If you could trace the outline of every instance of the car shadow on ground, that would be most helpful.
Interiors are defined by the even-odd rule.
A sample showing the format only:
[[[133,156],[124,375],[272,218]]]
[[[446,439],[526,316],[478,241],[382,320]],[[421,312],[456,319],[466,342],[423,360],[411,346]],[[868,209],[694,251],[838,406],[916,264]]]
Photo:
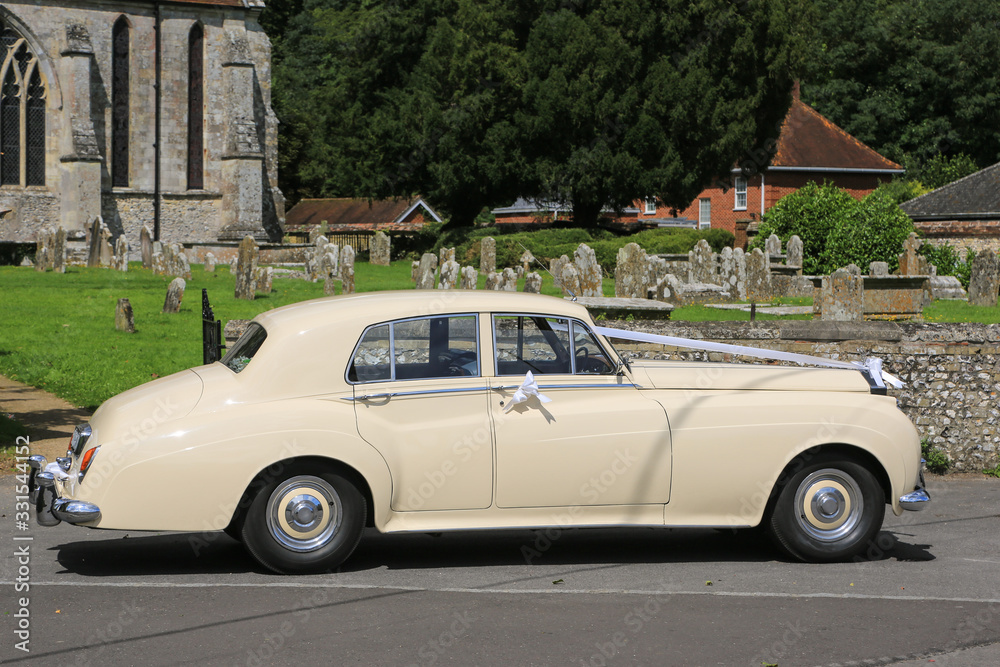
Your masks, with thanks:
[[[360,572],[381,568],[396,570],[501,566],[594,565],[642,563],[723,562],[794,562],[775,548],[765,534],[757,530],[641,528],[551,529],[532,530],[472,531],[438,534],[407,534],[383,535],[369,528],[355,552],[338,572]],[[66,543],[53,548],[64,571],[92,577],[187,574],[266,573],[239,543],[220,532],[201,533],[137,534],[111,539]],[[909,536],[883,531],[862,560],[922,561],[935,559],[928,546],[908,543]]]

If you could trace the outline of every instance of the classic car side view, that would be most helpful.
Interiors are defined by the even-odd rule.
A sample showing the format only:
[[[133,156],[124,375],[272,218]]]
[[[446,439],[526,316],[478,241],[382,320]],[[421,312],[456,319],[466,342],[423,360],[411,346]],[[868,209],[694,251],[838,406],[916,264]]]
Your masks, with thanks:
[[[109,399],[73,436],[67,456],[52,464],[33,456],[32,486],[39,524],[65,522],[93,528],[182,531],[226,530],[265,567],[280,573],[321,572],[337,567],[349,557],[369,525],[384,533],[567,526],[656,526],[749,528],[762,525],[789,556],[808,561],[840,561],[864,552],[880,529],[887,504],[895,514],[925,507],[918,432],[872,375],[849,369],[668,361],[628,361],[601,335],[584,307],[564,299],[518,293],[471,291],[407,291],[347,295],[303,302],[260,314],[221,361],[156,380]]]

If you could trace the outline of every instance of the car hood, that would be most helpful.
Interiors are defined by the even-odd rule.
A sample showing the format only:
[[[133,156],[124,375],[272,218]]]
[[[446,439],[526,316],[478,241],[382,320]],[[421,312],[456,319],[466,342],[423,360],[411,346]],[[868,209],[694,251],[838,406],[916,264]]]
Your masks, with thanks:
[[[632,360],[631,364],[636,380],[641,386],[662,389],[705,390],[830,391],[870,392],[870,386],[860,372],[855,370],[754,364],[737,364],[702,362]]]

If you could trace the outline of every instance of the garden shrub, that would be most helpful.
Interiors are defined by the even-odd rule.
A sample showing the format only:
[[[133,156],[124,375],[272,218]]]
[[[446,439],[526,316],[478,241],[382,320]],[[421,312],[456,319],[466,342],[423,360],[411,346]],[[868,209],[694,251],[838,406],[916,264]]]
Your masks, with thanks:
[[[965,289],[968,289],[971,273],[971,266],[976,254],[974,250],[966,249],[965,257],[961,259],[955,248],[946,243],[938,246],[926,242],[919,248],[918,253],[926,258],[928,262],[937,268],[937,275],[944,276],[953,276],[957,277]]]
[[[888,194],[883,191],[875,190],[855,205],[854,210],[837,220],[827,240],[824,256],[825,274],[852,263],[867,273],[870,262],[880,261],[888,263],[890,272],[898,269],[898,257],[903,243],[913,230],[912,220],[904,213]]]

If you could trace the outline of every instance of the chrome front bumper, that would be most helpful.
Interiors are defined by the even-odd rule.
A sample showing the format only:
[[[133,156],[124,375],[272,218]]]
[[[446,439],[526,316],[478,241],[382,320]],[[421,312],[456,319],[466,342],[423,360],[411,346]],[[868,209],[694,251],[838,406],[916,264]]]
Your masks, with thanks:
[[[912,511],[921,511],[931,502],[931,498],[925,488],[923,469],[924,460],[921,460],[921,469],[919,475],[917,487],[912,491],[900,497],[899,502],[903,510]]]
[[[30,472],[29,477],[30,500],[35,506],[37,523],[43,526],[54,526],[64,521],[71,524],[78,524],[96,521],[101,518],[101,510],[92,503],[57,496],[54,472],[46,470],[47,464],[45,457],[38,455],[29,457]],[[57,459],[62,468],[63,460]]]

